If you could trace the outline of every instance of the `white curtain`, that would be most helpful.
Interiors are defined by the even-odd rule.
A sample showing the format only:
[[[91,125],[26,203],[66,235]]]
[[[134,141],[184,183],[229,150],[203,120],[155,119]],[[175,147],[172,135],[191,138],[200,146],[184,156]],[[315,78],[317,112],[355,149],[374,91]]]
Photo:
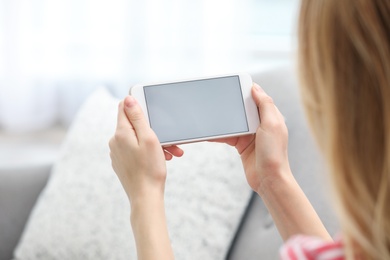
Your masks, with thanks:
[[[0,127],[9,131],[28,131],[45,128],[57,122],[69,124],[79,106],[88,94],[101,84],[107,87],[115,94],[122,97],[127,91],[132,83],[227,72],[245,69],[255,49],[261,51],[261,45],[268,45],[263,51],[277,43],[284,42],[278,50],[289,49],[290,43],[282,39],[290,38],[292,18],[295,11],[296,1],[280,0],[202,0],[196,1],[158,0],[0,0]],[[281,17],[269,17],[269,11],[276,7],[274,14]],[[267,37],[274,39],[274,44],[263,40]],[[258,40],[257,35],[265,36]],[[284,21],[280,27],[280,20]]]

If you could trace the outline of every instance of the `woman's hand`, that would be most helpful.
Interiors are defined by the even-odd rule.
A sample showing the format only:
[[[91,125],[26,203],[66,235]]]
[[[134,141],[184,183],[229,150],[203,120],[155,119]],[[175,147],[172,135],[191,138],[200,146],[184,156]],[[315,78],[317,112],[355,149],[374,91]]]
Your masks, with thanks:
[[[129,198],[130,202],[138,198],[152,195],[163,196],[166,176],[166,165],[165,160],[170,160],[174,156],[182,156],[183,152],[179,147],[173,146],[163,149],[162,148],[157,137],[153,131],[149,126],[137,101],[132,96],[127,96],[119,105],[118,111],[117,128],[115,134],[111,139],[109,143],[111,154],[112,166],[123,186]]]
[[[166,175],[166,167],[165,160],[170,160],[174,156],[183,156],[183,151],[179,148],[175,146],[164,149],[160,146],[159,140],[148,124],[139,105],[133,97],[127,96],[124,101],[120,102],[118,110],[117,128],[114,137],[111,138],[109,145],[111,150],[110,154],[113,168],[118,176],[127,194],[131,204],[131,222],[133,230],[133,234],[136,242],[138,259],[145,260],[158,259],[169,260],[174,259],[173,252],[171,247],[167,229],[164,205],[164,191]]]
[[[240,154],[248,183],[262,198],[265,205],[272,216],[277,227],[284,241],[293,235],[302,234],[316,236],[326,239],[331,239],[318,216],[291,173],[287,153],[288,133],[284,118],[271,99],[258,85],[254,84],[252,91],[253,98],[258,108],[260,117],[260,124],[255,135],[221,139],[216,141],[226,143],[235,147]]]
[[[284,118],[273,102],[272,98],[267,95],[256,83],[251,90],[253,98],[258,108],[260,117],[260,125],[255,135],[242,136],[238,137],[220,139],[215,141],[226,143],[235,147],[241,156],[242,161],[246,175],[247,180],[252,189],[261,195],[263,192],[263,185],[279,178],[281,174],[290,174],[290,170],[287,151],[288,133]]]

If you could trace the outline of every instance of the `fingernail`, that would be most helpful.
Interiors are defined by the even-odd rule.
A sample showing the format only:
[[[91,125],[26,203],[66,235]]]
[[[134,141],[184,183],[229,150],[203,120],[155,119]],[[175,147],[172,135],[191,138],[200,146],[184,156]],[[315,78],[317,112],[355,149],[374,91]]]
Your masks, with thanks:
[[[127,96],[125,99],[125,106],[129,108],[133,107],[136,103],[136,99],[135,101],[134,97],[130,96]]]
[[[260,86],[255,83],[254,85],[253,85],[255,90],[258,91],[262,90],[261,89]]]

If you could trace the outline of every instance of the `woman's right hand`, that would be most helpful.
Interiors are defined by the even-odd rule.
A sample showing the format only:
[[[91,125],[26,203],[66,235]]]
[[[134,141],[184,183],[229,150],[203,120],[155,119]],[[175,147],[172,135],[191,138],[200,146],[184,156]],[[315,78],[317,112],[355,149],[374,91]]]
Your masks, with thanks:
[[[247,180],[252,189],[261,196],[263,192],[264,185],[271,184],[283,175],[287,174],[291,174],[288,158],[287,150],[288,138],[288,131],[283,116],[274,104],[272,98],[266,94],[262,88],[255,83],[252,88],[252,96],[258,108],[260,117],[260,124],[255,135],[251,135],[220,139],[215,141],[226,143],[235,147],[241,156]]]
[[[237,149],[241,156],[247,180],[252,189],[258,193],[262,198],[264,203],[272,217],[283,239],[286,240],[294,235],[300,234],[321,237],[327,240],[331,240],[331,238],[318,216],[292,174],[289,165],[287,148],[288,140],[288,133],[284,118],[271,99],[258,85],[254,84],[252,91],[253,98],[258,108],[260,117],[260,124],[255,135],[251,135],[217,140],[219,142],[223,142],[233,146]]]

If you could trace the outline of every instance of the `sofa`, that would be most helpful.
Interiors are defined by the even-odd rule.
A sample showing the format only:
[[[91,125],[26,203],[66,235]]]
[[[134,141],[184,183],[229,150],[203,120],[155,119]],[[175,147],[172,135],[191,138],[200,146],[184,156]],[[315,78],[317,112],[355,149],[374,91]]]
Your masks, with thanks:
[[[292,170],[298,182],[311,202],[330,233],[334,235],[338,229],[338,224],[330,202],[331,195],[329,191],[326,175],[326,168],[308,128],[300,102],[298,84],[294,67],[289,65],[266,71],[251,73],[254,82],[259,83],[272,98],[279,109],[285,117],[287,126],[289,130],[289,157]],[[52,165],[42,165],[26,169],[0,170],[0,260],[14,259],[13,252],[18,244],[30,216],[31,212],[50,178],[53,169]],[[234,235],[228,241],[224,258],[229,259],[278,259],[278,249],[282,243],[281,239],[269,213],[259,197],[252,192],[240,215],[239,223],[234,228]],[[44,255],[36,255],[30,259],[52,259]]]

